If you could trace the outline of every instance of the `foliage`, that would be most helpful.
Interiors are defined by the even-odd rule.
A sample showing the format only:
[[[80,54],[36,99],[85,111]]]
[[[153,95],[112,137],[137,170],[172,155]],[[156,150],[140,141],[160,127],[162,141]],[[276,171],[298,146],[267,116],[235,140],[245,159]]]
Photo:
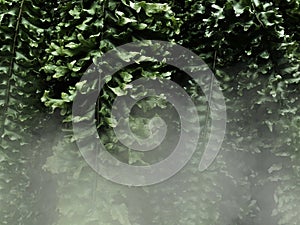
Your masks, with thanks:
[[[206,0],[165,1],[99,0],[73,1],[5,0],[0,2],[0,75],[1,134],[0,151],[0,194],[1,224],[55,224],[59,225],[74,224],[86,225],[97,224],[167,224],[300,224],[298,219],[300,182],[299,152],[300,140],[299,84],[300,80],[300,33],[299,24],[300,4],[298,0],[280,1],[244,0],[240,1]],[[227,102],[227,131],[221,153],[210,169],[202,174],[195,170],[201,156],[202,145],[187,167],[172,179],[164,183],[144,188],[123,187],[106,181],[100,177],[84,162],[74,142],[71,130],[71,107],[76,91],[82,91],[83,85],[79,80],[88,67],[106,52],[117,46],[136,40],[153,39],[172,41],[181,44],[199,55],[211,68],[220,82]],[[138,59],[136,65],[127,67],[107,79],[107,83],[101,92],[96,106],[98,131],[107,148],[122,161],[132,164],[144,164],[149,155],[137,154],[119,145],[113,133],[114,122],[110,120],[111,106],[116,97],[124,94],[129,83],[140,77],[152,78],[157,77],[171,79],[185,88],[194,101],[198,101],[201,125],[206,126],[209,112],[202,94],[193,82],[178,70],[160,63],[140,63]],[[140,103],[139,107],[148,110],[169,107],[166,102],[151,98]],[[133,127],[138,132],[143,129],[143,121],[149,121],[149,115],[145,111],[143,116],[132,118]],[[45,129],[54,118],[58,112],[64,120]],[[39,207],[51,199],[51,207]],[[46,192],[49,180],[54,191]],[[206,143],[205,128],[201,140]],[[48,200],[42,197],[43,193],[50,195]],[[42,210],[51,210],[48,216]]]
[[[27,220],[31,221],[31,224],[35,224],[37,215],[31,208],[39,195],[40,187],[33,187],[30,180],[34,172],[33,169],[39,162],[40,153],[38,147],[38,143],[39,137],[36,131],[44,120],[41,116],[41,110],[45,111],[40,101],[44,87],[42,76],[37,70],[44,62],[42,59],[45,53],[39,50],[46,48],[46,30],[50,25],[50,18],[46,11],[46,7],[51,7],[51,3],[44,3],[37,1],[29,1],[25,0],[19,1],[0,1],[0,36],[1,44],[0,67],[0,103],[1,107],[0,124],[0,131],[1,139],[0,146],[1,180],[0,186],[1,192],[0,198],[1,214],[1,224],[25,224]]]
[[[185,6],[177,9],[188,22],[182,26],[183,30],[178,38],[188,47],[192,47],[207,62],[213,62],[214,51],[216,56],[216,74],[224,87],[224,93],[228,98],[227,108],[228,116],[228,134],[230,150],[227,154],[234,156],[239,148],[238,160],[242,157],[253,158],[253,160],[246,160],[238,166],[239,170],[249,174],[245,178],[251,182],[252,201],[256,202],[256,207],[263,211],[272,207],[273,197],[270,191],[270,197],[266,197],[265,188],[269,186],[278,186],[276,193],[280,193],[280,197],[276,201],[277,207],[272,214],[279,217],[279,224],[297,224],[296,214],[297,202],[290,208],[286,205],[288,201],[284,200],[290,196],[281,186],[287,185],[284,174],[297,183],[292,186],[294,191],[291,198],[297,199],[296,195],[297,191],[298,173],[292,171],[298,167],[295,159],[299,154],[299,125],[297,125],[299,110],[299,28],[294,22],[288,23],[292,18],[296,18],[299,13],[299,2],[295,1],[287,2],[283,1],[271,3],[259,1],[230,1],[226,2],[216,1],[189,1]],[[265,224],[264,215],[256,214],[251,223]],[[248,216],[239,215],[238,221],[247,221]],[[285,162],[283,168],[278,166],[278,162]],[[267,206],[264,202],[266,198],[270,199]],[[278,169],[281,179],[276,175]],[[274,216],[274,222],[266,221],[275,224],[276,220]],[[264,198],[256,198],[264,194]]]
[[[92,62],[96,62],[96,58],[114,47],[135,40],[144,39],[149,36],[156,39],[166,39],[179,29],[169,5],[165,3],[128,2],[122,1],[90,1],[90,2],[71,4],[67,2],[60,5],[55,13],[59,19],[51,35],[51,43],[46,50],[48,54],[47,64],[40,69],[48,75],[46,81],[48,88],[44,93],[42,100],[46,105],[54,110],[59,107],[61,114],[65,116],[65,123],[70,122],[70,108],[76,90],[82,90],[82,84],[77,83],[83,73]],[[130,224],[127,206],[116,203],[128,190],[123,187],[113,187],[98,177],[82,159],[77,148],[69,143],[60,143],[66,147],[57,146],[54,150],[54,155],[48,159],[45,168],[50,171],[61,175],[58,179],[59,186],[57,191],[60,198],[58,202],[59,218],[57,224]],[[161,71],[162,65],[149,65],[145,67],[141,65],[136,68],[129,68],[108,79],[108,83],[101,94],[97,105],[99,114],[97,124],[101,133],[111,126],[110,119],[110,106],[116,96],[123,93],[126,84],[131,82],[135,78],[143,76],[148,77],[147,69],[153,72],[158,66],[156,74]],[[115,151],[125,151],[120,146],[119,148],[111,137],[105,141],[106,146],[112,145]],[[87,190],[82,193],[78,193],[78,189],[73,187],[77,187]],[[133,155],[128,161],[140,160]],[[69,160],[61,162],[60,158],[68,158]],[[100,136],[103,140],[110,135]],[[69,200],[75,198],[78,203]],[[168,72],[161,75],[169,76]],[[72,207],[76,204],[80,207]],[[127,149],[125,154],[129,154]],[[105,132],[111,132],[111,129]]]

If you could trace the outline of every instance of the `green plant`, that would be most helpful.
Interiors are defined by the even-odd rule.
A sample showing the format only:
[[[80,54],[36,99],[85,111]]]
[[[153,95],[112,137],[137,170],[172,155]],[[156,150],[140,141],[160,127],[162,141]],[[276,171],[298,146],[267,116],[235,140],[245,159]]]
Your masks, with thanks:
[[[52,1],[48,2],[37,0],[1,0],[0,5],[0,137],[0,224],[55,224],[59,225],[74,224],[86,225],[97,224],[202,224],[298,224],[299,189],[299,124],[300,41],[299,20],[300,4],[298,0],[280,1],[244,0],[240,1],[206,0],[165,1],[97,0]],[[212,166],[201,175],[195,168],[201,157],[202,144],[186,168],[168,182],[145,188],[123,187],[105,180],[93,171],[84,161],[75,145],[71,124],[71,107],[77,90],[82,92],[83,84],[78,82],[90,65],[105,53],[118,46],[132,41],[146,39],[156,39],[179,43],[198,54],[212,69],[220,83],[226,99],[228,116],[226,136],[220,154]],[[121,160],[130,164],[145,164],[149,155],[139,154],[119,144],[113,132],[114,121],[110,120],[111,106],[115,98],[125,94],[127,85],[139,77],[171,79],[181,85],[198,105],[199,116],[203,130],[201,141],[205,144],[209,127],[209,110],[202,93],[194,82],[182,72],[163,63],[142,63],[142,58],[134,65],[127,67],[110,77],[106,77],[107,83],[100,93],[96,108],[96,123],[100,137],[109,151]],[[169,106],[165,101],[153,97],[137,104],[144,115],[137,118],[132,115],[132,128],[143,137],[148,135],[142,124],[150,119],[146,111],[156,108],[162,109]],[[126,61],[127,54],[120,56]],[[47,186],[54,190],[48,191]]]

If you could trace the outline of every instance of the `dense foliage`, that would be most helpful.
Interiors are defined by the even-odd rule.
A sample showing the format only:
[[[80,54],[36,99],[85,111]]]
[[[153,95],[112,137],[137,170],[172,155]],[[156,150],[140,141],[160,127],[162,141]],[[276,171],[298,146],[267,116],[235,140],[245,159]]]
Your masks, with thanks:
[[[206,0],[164,1],[94,0],[76,1],[0,0],[0,125],[0,224],[50,224],[65,225],[118,224],[122,225],[145,224],[196,224],[265,224],[296,225],[300,223],[298,212],[300,207],[300,107],[300,67],[300,0],[273,1],[247,0],[238,1]],[[146,39],[164,40],[178,43],[197,53],[210,67],[221,84],[226,99],[228,118],[226,135],[221,152],[215,162],[206,172],[200,173],[195,169],[201,156],[202,145],[185,169],[173,178],[161,184],[143,188],[125,187],[106,181],[92,170],[82,158],[72,137],[71,108],[76,91],[81,91],[82,85],[79,80],[90,64],[114,47],[133,41]],[[113,134],[113,123],[110,119],[111,105],[115,98],[126,93],[127,84],[140,77],[152,78],[157,77],[171,79],[184,87],[191,97],[201,105],[198,109],[202,126],[208,125],[209,112],[206,102],[195,83],[179,70],[161,63],[140,63],[137,59],[137,64],[126,68],[111,77],[107,77],[107,83],[99,96],[96,109],[97,125],[101,138],[108,150],[121,160],[130,164],[145,164],[149,155],[138,154],[120,145]],[[165,108],[170,106],[164,101],[150,98],[139,106],[143,109]],[[133,128],[142,131],[144,122],[150,119],[145,111],[144,117],[132,118]],[[205,142],[207,126],[200,138]]]

